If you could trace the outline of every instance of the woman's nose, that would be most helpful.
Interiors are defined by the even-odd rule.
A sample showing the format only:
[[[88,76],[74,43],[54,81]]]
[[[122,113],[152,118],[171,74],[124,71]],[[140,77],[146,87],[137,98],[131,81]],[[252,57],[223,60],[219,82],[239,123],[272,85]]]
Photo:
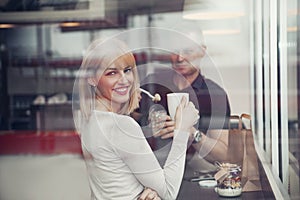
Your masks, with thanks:
[[[121,72],[121,76],[119,80],[119,83],[127,83],[128,81],[126,74],[123,72]]]

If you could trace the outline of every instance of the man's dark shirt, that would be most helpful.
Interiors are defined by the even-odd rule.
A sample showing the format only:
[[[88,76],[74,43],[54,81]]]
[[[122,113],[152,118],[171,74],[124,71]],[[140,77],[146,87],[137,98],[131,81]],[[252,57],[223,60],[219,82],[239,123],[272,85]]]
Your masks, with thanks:
[[[228,122],[228,118],[230,115],[230,106],[226,92],[216,83],[209,79],[207,79],[199,73],[198,77],[195,80],[190,86],[180,91],[177,86],[173,82],[173,76],[176,71],[169,69],[171,70],[164,70],[158,73],[153,74],[149,75],[143,80],[141,80],[141,88],[142,88],[148,91],[152,94],[158,93],[161,97],[161,101],[156,103],[162,105],[168,112],[167,105],[167,94],[175,92],[185,92],[189,93],[189,100],[193,102],[199,111],[200,118],[198,125],[198,129],[204,133],[206,133],[208,129],[218,129],[227,128]],[[142,99],[140,102],[140,106],[137,112],[141,113],[141,117],[138,121],[141,126],[144,127],[149,123],[148,117],[149,113],[149,109],[155,104],[149,97],[142,93]],[[171,139],[164,140],[159,138],[147,138],[153,150],[159,149],[169,143]]]
[[[199,130],[205,133],[209,129],[217,129],[227,127],[226,121],[224,122],[225,118],[230,116],[230,106],[226,92],[217,84],[211,80],[206,78],[200,74],[191,85],[191,87],[186,88],[180,91],[177,86],[173,82],[173,73],[177,73],[171,69],[167,71],[162,71],[161,73],[151,74],[141,81],[141,88],[148,90],[152,94],[158,93],[161,97],[161,101],[156,103],[161,104],[168,112],[167,105],[167,94],[175,92],[186,92],[190,94],[190,102],[191,100],[199,111],[200,117],[198,127]],[[142,93],[142,98],[138,112],[142,113],[142,117],[139,121],[141,125],[146,125],[148,122],[148,116],[149,108],[155,103],[148,97]]]

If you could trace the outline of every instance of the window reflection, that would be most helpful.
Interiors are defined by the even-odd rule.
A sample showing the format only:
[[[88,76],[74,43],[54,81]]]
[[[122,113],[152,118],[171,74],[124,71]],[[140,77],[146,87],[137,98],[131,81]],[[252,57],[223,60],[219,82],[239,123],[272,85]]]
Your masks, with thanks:
[[[286,191],[291,199],[299,199],[300,193],[299,167],[300,155],[299,118],[299,111],[300,71],[298,66],[299,60],[299,19],[298,0],[292,0],[286,1],[282,0],[272,1],[268,0],[262,1],[258,0],[253,2],[255,24],[253,25],[254,31],[254,55],[255,63],[253,67],[254,79],[253,87],[255,90],[254,99],[255,105],[254,109],[256,124],[256,129],[259,147],[263,152],[263,156],[275,180],[278,181],[277,186],[280,190]]]
[[[289,77],[287,81],[288,87],[288,111],[289,133],[289,138],[288,142],[289,146],[289,184],[290,186],[288,191],[291,197],[299,197],[300,193],[299,192],[299,162],[300,158],[299,151],[299,147],[300,143],[299,138],[298,124],[299,120],[298,99],[300,85],[299,84],[299,75],[298,77],[299,70],[297,66],[298,60],[297,51],[298,47],[297,42],[297,17],[298,17],[296,8],[297,8],[297,0],[288,0],[287,3],[287,41],[286,45],[287,53],[287,72]]]

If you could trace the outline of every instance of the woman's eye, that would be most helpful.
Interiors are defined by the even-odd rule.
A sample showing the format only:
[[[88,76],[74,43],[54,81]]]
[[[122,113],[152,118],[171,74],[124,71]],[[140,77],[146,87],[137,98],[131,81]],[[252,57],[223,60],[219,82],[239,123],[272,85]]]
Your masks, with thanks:
[[[128,69],[127,67],[124,71],[124,73],[128,73],[132,71],[132,68],[130,66]]]
[[[109,71],[111,72],[107,72],[106,75],[111,76],[111,75],[115,75],[117,73],[114,71]]]

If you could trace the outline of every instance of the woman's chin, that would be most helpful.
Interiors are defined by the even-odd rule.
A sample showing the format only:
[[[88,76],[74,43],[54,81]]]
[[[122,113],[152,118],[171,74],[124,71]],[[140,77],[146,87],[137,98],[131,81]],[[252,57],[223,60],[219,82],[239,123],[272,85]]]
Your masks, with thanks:
[[[119,104],[123,104],[129,101],[129,95],[123,95],[125,96],[121,95],[117,95],[119,96],[114,98],[114,102],[118,103]]]

